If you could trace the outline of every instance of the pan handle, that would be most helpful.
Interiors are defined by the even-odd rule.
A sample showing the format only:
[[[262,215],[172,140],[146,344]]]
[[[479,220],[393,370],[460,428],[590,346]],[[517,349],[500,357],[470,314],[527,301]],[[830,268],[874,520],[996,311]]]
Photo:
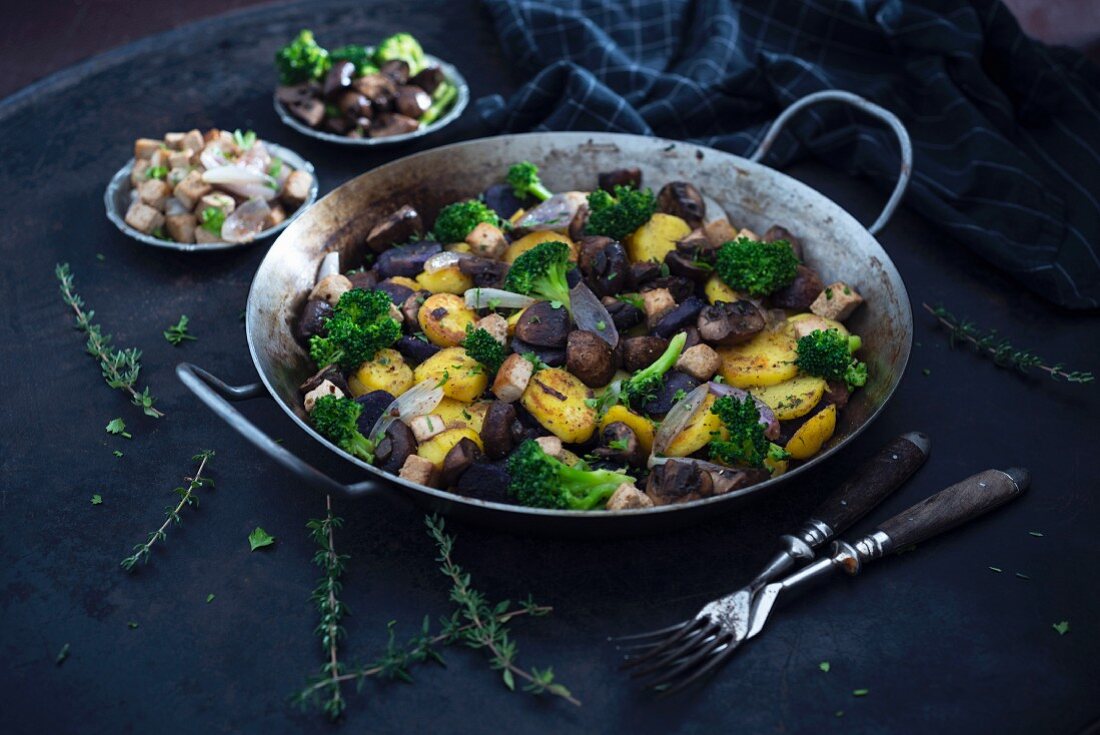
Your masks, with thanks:
[[[908,186],[912,170],[912,148],[909,135],[904,125],[898,117],[888,110],[857,95],[842,90],[824,90],[804,96],[789,106],[775,119],[756,150],[749,159],[753,162],[760,162],[770,149],[790,118],[805,108],[820,102],[837,101],[849,104],[885,122],[897,136],[901,153],[901,163],[897,182],[891,195],[879,216],[867,229],[873,235],[877,234],[889,221],[900,202]]]
[[[358,497],[381,488],[376,482],[368,481],[347,485],[338,482],[305,462],[276,442],[229,403],[268,395],[261,383],[254,383],[241,386],[232,386],[199,367],[189,363],[179,363],[176,368],[177,376],[203,403],[246,439],[290,472],[294,477],[310,486],[329,494],[347,497]]]

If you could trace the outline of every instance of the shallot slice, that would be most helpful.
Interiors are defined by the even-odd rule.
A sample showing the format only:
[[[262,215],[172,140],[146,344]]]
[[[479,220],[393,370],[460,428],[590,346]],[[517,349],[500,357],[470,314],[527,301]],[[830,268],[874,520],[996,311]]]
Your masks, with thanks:
[[[203,182],[216,185],[234,194],[249,198],[260,198],[266,200],[272,200],[278,195],[276,181],[265,173],[247,167],[235,165],[228,165],[206,170],[202,175]]]
[[[268,173],[272,160],[271,156],[263,142],[258,140],[240,156],[237,162],[239,165],[264,173]]]
[[[445,251],[436,254],[428,258],[425,262],[423,268],[424,272],[429,273],[433,273],[457,264],[464,258],[472,257],[466,253],[450,251]]]
[[[336,275],[340,273],[340,255],[339,251],[331,251],[324,256],[320,266],[317,278],[318,282],[324,278],[331,275]]]
[[[373,441],[378,437],[383,436],[388,428],[394,421],[401,420],[407,422],[417,416],[430,414],[438,405],[444,396],[442,388],[431,382],[423,382],[414,386],[393,401],[383,412],[372,428],[368,436]]]
[[[233,243],[242,243],[252,241],[264,228],[264,223],[272,211],[264,199],[254,198],[237,207],[226,218],[221,229],[221,236],[223,240]]]
[[[751,397],[756,405],[760,417],[759,422],[765,426],[765,437],[771,440],[778,438],[780,427],[779,422],[771,407],[749,392],[726,384],[710,382],[706,384],[711,393],[717,396],[731,395],[741,400],[747,396]]]
[[[567,229],[576,214],[579,207],[587,201],[587,196],[584,192],[573,191],[555,194],[526,213],[516,224],[516,228],[533,231],[550,230],[556,230],[563,231]]]
[[[200,155],[200,163],[205,169],[209,170],[231,165],[233,163],[229,148],[223,141],[217,140],[209,143],[204,147]]]
[[[593,332],[610,345],[613,350],[619,342],[619,336],[611,315],[597,297],[585,283],[580,282],[570,290],[570,301],[572,316],[579,329]]]
[[[522,294],[495,288],[478,288],[467,289],[464,295],[465,302],[467,306],[474,309],[489,308],[525,308],[537,301],[533,298]]]
[[[725,218],[728,222],[728,216],[725,211],[717,201],[704,193],[701,193],[705,207],[706,215],[704,222],[708,224]]]
[[[666,415],[654,437],[650,461],[650,466],[654,465],[654,459],[663,452],[675,437],[680,434],[698,412],[710,392],[708,382],[696,387],[676,403],[672,407]]]

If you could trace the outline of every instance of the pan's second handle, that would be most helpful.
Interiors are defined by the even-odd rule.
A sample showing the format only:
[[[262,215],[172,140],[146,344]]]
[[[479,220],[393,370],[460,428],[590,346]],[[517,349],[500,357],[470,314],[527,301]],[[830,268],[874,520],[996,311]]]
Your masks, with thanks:
[[[901,163],[897,182],[891,195],[879,216],[867,229],[872,235],[877,234],[889,221],[900,202],[908,186],[912,170],[912,148],[910,138],[904,125],[898,117],[888,110],[857,95],[842,90],[825,90],[810,94],[798,100],[785,109],[774,121],[750,159],[754,162],[760,162],[772,146],[787,122],[796,114],[807,107],[822,102],[837,101],[849,104],[885,122],[897,136],[901,155]]]
[[[231,405],[230,401],[244,400],[259,397],[267,394],[260,383],[232,387],[201,368],[188,363],[180,363],[176,369],[177,376],[202,402],[245,438],[307,485],[331,494],[346,496],[361,496],[372,490],[378,489],[378,484],[370,481],[347,485],[338,482],[297,457],[270,437]]]
[[[924,464],[930,453],[931,439],[921,432],[909,432],[895,438],[861,466],[853,476],[835,490],[818,506],[803,531],[814,540],[810,545],[816,547],[849,528],[903,484]]]

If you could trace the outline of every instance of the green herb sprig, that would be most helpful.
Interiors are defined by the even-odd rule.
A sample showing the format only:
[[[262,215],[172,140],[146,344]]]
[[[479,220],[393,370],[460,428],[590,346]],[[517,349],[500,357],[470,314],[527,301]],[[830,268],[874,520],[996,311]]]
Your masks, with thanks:
[[[200,463],[193,477],[185,477],[188,482],[188,487],[177,487],[175,491],[181,499],[174,507],[170,506],[165,511],[165,521],[157,530],[149,534],[146,542],[134,546],[133,554],[122,560],[121,567],[130,573],[140,563],[147,563],[153,545],[166,540],[167,529],[174,521],[177,525],[182,522],[181,513],[186,506],[198,506],[199,500],[195,494],[198,489],[215,486],[213,479],[201,476],[209,461],[214,455],[213,450],[203,450],[191,459]]]
[[[923,308],[937,319],[938,323],[948,331],[950,344],[953,347],[960,343],[969,344],[980,354],[989,357],[997,366],[1015,369],[1025,374],[1032,368],[1045,372],[1054,380],[1075,383],[1089,383],[1095,380],[1093,372],[1079,371],[1067,371],[1061,363],[1049,364],[1041,357],[1029,351],[1014,347],[1006,338],[1000,337],[996,330],[983,330],[968,320],[958,318],[941,305],[931,306],[924,302]]]
[[[189,318],[185,315],[181,315],[177,323],[163,331],[163,335],[168,342],[174,346],[178,346],[185,341],[195,341],[197,338],[189,333],[188,328]]]
[[[387,623],[387,643],[383,653],[369,664],[346,667],[339,662],[336,643],[344,634],[339,621],[348,611],[338,598],[345,557],[336,554],[330,532],[343,522],[333,515],[328,502],[325,521],[310,521],[311,532],[321,548],[314,561],[326,571],[313,596],[321,612],[321,624],[316,628],[326,651],[326,663],[291,700],[300,707],[317,706],[332,719],[338,718],[347,706],[340,687],[345,683],[355,683],[358,689],[371,677],[412,683],[412,665],[433,661],[443,665],[444,659],[437,647],[444,645],[457,645],[486,651],[493,669],[501,671],[504,684],[514,692],[517,678],[523,682],[523,690],[535,694],[551,694],[579,706],[580,702],[561,684],[555,681],[552,668],[523,670],[516,662],[517,648],[506,625],[514,619],[522,616],[537,617],[548,615],[553,609],[536,603],[530,597],[514,606],[507,600],[491,605],[483,594],[472,587],[470,575],[454,562],[452,554],[454,537],[446,534],[443,520],[435,516],[424,519],[430,535],[438,548],[440,569],[452,582],[451,599],[457,606],[450,616],[441,619],[439,632],[433,634],[430,617],[425,615],[419,632],[403,645],[397,643],[394,620]]]
[[[64,263],[55,266],[55,274],[60,282],[60,288],[64,302],[75,312],[75,326],[87,336],[86,352],[99,362],[103,378],[110,388],[126,391],[131,397],[132,403],[142,409],[145,415],[155,418],[163,417],[164,413],[154,407],[155,399],[151,396],[147,387],[139,392],[137,383],[141,367],[141,351],[135,348],[117,349],[111,345],[111,335],[104,335],[99,325],[92,322],[95,312],[87,307],[82,298],[75,292],[73,278],[69,265]]]

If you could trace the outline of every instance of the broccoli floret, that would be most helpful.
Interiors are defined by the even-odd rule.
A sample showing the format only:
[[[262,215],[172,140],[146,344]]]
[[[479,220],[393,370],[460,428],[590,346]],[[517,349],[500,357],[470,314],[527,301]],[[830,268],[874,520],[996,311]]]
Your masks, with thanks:
[[[374,53],[373,60],[375,65],[381,67],[385,62],[393,60],[403,60],[410,66],[410,76],[415,75],[427,67],[428,63],[421,45],[413,36],[407,33],[401,32],[390,36],[382,40],[378,45]]]
[[[479,327],[470,330],[462,344],[468,355],[483,365],[490,374],[496,373],[505,359],[504,348],[488,331]]]
[[[374,444],[358,430],[358,419],[363,406],[354,400],[342,396],[326,395],[318,399],[310,415],[310,421],[318,431],[349,453],[369,463],[374,462]]]
[[[764,425],[760,421],[760,414],[753,397],[746,395],[740,399],[730,394],[716,399],[710,410],[720,418],[728,433],[728,439],[712,439],[709,444],[710,456],[712,460],[728,465],[745,465],[757,468],[764,467],[765,459],[780,460],[789,456],[786,451],[766,438]]]
[[[433,228],[434,238],[443,243],[461,243],[479,223],[484,222],[500,227],[500,220],[497,214],[480,200],[467,200],[448,205],[439,212]]]
[[[858,336],[846,337],[835,329],[816,330],[798,340],[796,347],[797,357],[795,363],[799,369],[808,374],[845,382],[850,390],[865,385],[868,376],[866,363],[856,360],[852,353],[862,345]]]
[[[547,241],[539,244],[517,257],[509,269],[504,284],[504,289],[541,298],[564,305],[568,310],[570,307],[570,291],[567,279],[567,272],[574,266],[569,260],[570,250],[568,245],[559,241]]]
[[[514,164],[510,167],[507,176],[507,183],[511,186],[516,197],[521,200],[531,196],[543,201],[553,195],[542,183],[540,179],[537,166],[527,161]]]
[[[334,309],[333,315],[326,320],[327,336],[315,335],[310,340],[310,355],[318,366],[337,364],[346,369],[353,369],[364,362],[373,359],[378,350],[393,345],[401,335],[401,325],[390,314],[391,300],[388,294],[379,290],[351,289],[343,294]]]
[[[620,391],[624,402],[633,407],[637,407],[657,396],[663,386],[665,374],[673,367],[680,356],[686,342],[686,333],[679,333],[671,339],[668,346],[662,355],[650,365],[636,373],[622,384]]]
[[[316,43],[312,31],[303,29],[295,39],[276,53],[275,62],[280,78],[280,83],[284,85],[296,84],[323,77],[330,65],[327,51]]]
[[[637,190],[632,187],[616,186],[613,195],[601,189],[590,193],[587,198],[589,214],[586,226],[586,234],[606,236],[616,240],[621,240],[645,224],[652,216],[656,208],[655,197],[650,189]]]
[[[626,475],[608,470],[589,470],[582,461],[571,467],[557,459],[546,454],[538,443],[529,439],[522,443],[508,459],[507,470],[510,477],[509,493],[525,506],[573,510],[587,510],[604,505],[620,484],[633,482],[634,478]]]
[[[332,63],[343,62],[350,62],[356,65],[356,76],[364,76],[371,73],[376,73],[379,69],[372,63],[370,53],[366,47],[356,44],[349,44],[329,51],[329,58]]]
[[[731,287],[755,296],[767,295],[788,285],[794,280],[797,272],[798,260],[787,241],[762,242],[741,237],[721,245],[716,256],[715,269],[722,281]]]

